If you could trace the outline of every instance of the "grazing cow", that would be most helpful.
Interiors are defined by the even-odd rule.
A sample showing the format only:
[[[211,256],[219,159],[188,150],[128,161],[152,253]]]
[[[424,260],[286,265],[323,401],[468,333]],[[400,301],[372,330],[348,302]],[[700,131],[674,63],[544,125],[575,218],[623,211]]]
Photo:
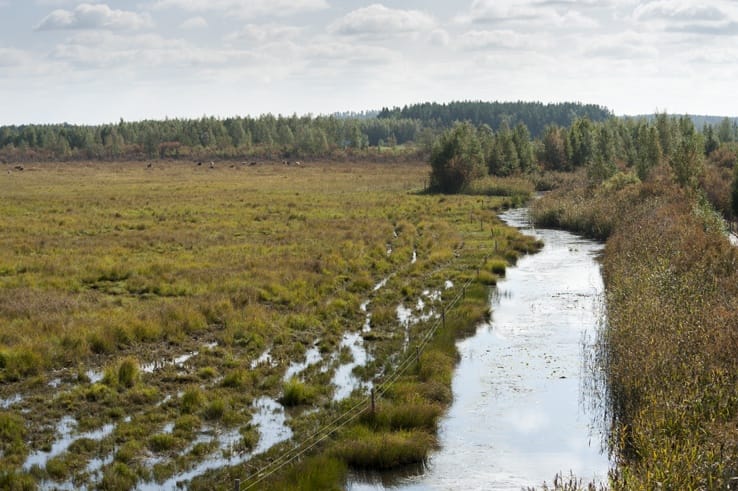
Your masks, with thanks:
[[[18,165],[14,166],[14,169],[18,171],[22,171],[24,170],[24,166],[22,165]]]
[[[301,161],[296,161],[295,164],[296,166],[301,167],[302,165]]]
[[[209,166],[210,169],[214,169],[215,167],[214,162],[212,161],[210,161]]]
[[[150,168],[148,169],[152,168],[153,164],[150,162],[147,163],[147,168]]]
[[[249,166],[256,166],[257,164],[257,162],[255,161],[251,161],[249,164]]]
[[[197,161],[196,165],[199,166],[203,165],[202,164],[202,161]]]

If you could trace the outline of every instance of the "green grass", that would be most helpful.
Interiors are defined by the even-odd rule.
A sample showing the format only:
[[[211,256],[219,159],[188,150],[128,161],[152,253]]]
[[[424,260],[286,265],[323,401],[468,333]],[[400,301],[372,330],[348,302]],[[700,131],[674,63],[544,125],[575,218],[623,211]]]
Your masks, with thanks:
[[[287,407],[308,404],[315,400],[317,393],[317,389],[305,383],[298,379],[293,377],[283,383],[283,393],[279,401]]]

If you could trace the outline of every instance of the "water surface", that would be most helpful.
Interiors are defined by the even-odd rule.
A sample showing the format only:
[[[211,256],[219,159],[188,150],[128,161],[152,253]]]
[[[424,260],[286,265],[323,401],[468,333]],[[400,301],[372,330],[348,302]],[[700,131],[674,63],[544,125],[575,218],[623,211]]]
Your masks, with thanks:
[[[526,486],[540,486],[544,481],[550,483],[558,471],[568,475],[569,471],[586,480],[606,481],[608,458],[601,450],[602,435],[587,404],[583,404],[581,386],[584,340],[592,338],[604,314],[602,303],[603,286],[596,256],[602,249],[601,245],[562,231],[529,228],[526,209],[506,212],[503,217],[506,222],[542,239],[545,245],[540,253],[520,258],[516,267],[508,268],[506,280],[500,282],[492,300],[493,317],[490,323],[479,326],[475,335],[458,343],[461,359],[453,378],[454,402],[440,424],[439,437],[442,449],[432,455],[425,469],[411,469],[406,476],[353,476],[347,487],[354,490],[394,489],[413,490],[435,489],[454,490],[518,490]]]

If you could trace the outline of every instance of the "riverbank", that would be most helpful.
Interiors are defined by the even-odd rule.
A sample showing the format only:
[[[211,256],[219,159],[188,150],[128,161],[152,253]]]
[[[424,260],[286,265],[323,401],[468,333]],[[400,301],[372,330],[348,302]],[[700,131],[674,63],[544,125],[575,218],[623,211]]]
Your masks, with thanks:
[[[567,475],[572,472],[589,482],[606,483],[609,463],[603,448],[605,435],[598,418],[599,413],[582,392],[587,374],[581,367],[591,356],[592,342],[604,315],[602,299],[603,288],[598,257],[603,245],[560,230],[530,229],[526,207],[501,213],[502,221],[545,243],[539,252],[521,258],[498,283],[490,298],[491,320],[480,324],[470,336],[456,342],[461,357],[453,376],[453,402],[439,422],[439,449],[431,453],[427,466],[405,476],[354,476],[347,489],[354,491],[457,489],[513,490],[540,488],[544,482],[551,484],[556,475]]]
[[[599,237],[608,237],[603,266],[609,324],[600,334],[598,361],[604,373],[600,386],[605,393],[612,426],[610,442],[616,464],[610,485],[615,490],[686,489],[730,489],[738,472],[738,398],[735,388],[738,383],[738,337],[734,331],[738,321],[738,259],[735,248],[730,245],[720,220],[693,195],[664,181],[643,183],[629,182],[595,188],[579,187],[549,194],[534,205],[533,216],[538,222],[571,228]]]

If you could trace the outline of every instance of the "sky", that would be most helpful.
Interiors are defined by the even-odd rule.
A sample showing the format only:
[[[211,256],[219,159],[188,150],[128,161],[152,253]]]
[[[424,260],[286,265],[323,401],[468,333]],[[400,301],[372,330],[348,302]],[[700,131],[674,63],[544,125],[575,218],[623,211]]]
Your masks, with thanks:
[[[96,124],[128,120],[272,114],[329,114],[334,112],[371,110],[426,101],[478,100],[563,102],[575,101],[606,106],[617,114],[683,113],[738,116],[738,8],[736,0],[455,0],[384,0],[380,2],[353,0],[43,0],[0,0],[0,124],[57,123]]]

